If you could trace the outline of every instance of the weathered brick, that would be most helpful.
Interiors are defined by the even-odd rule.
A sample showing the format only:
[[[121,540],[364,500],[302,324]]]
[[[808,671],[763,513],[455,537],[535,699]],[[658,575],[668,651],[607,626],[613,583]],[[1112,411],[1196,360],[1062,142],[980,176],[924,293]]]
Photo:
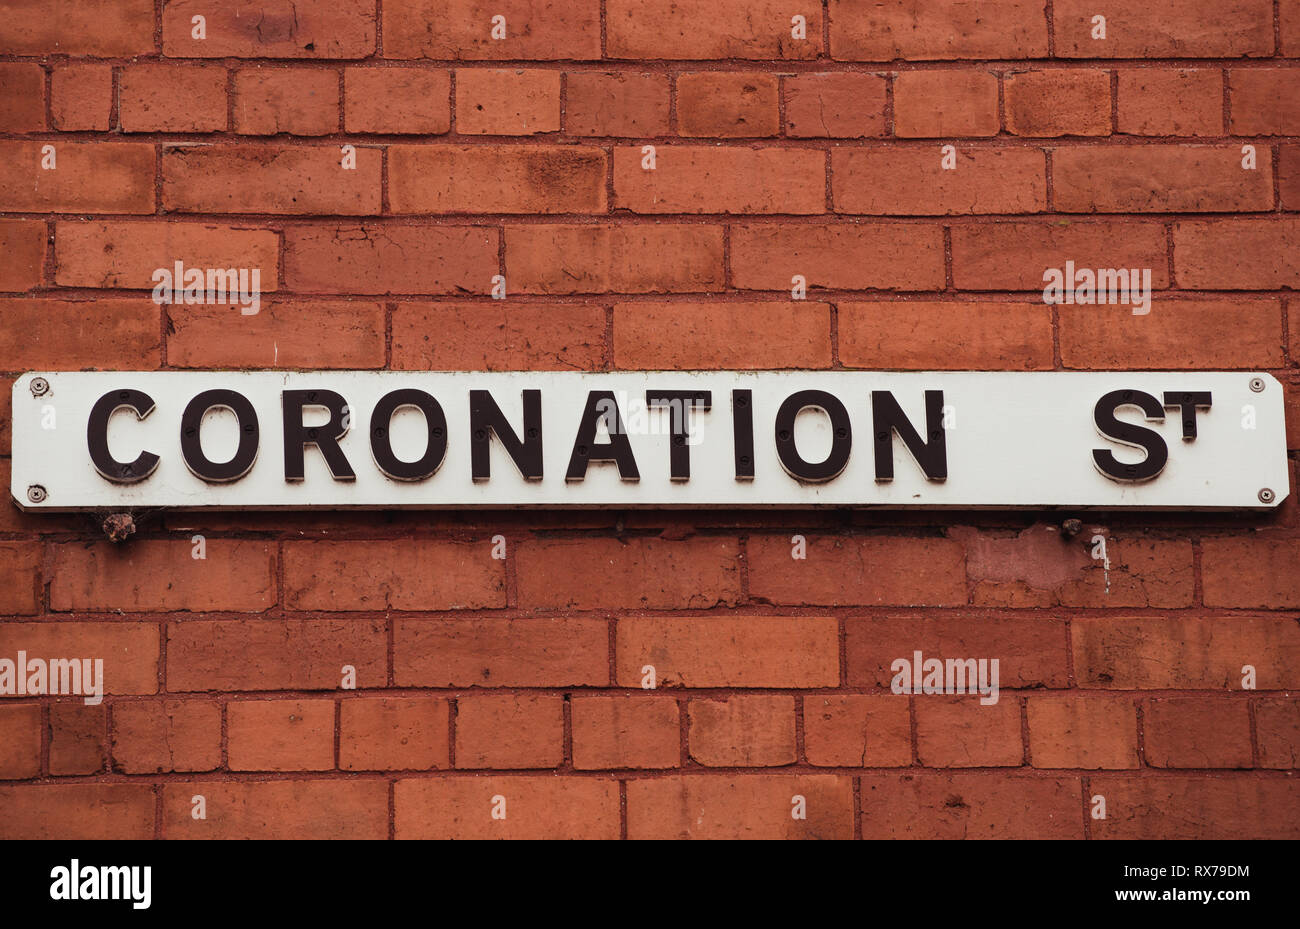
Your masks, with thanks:
[[[789,136],[799,138],[858,138],[883,135],[885,129],[886,81],[883,76],[851,72],[805,73],[785,77],[785,128]]]
[[[0,786],[0,808],[7,812],[0,820],[0,839],[72,840],[83,841],[108,840],[138,840],[154,838],[155,787],[145,784],[119,784],[85,783]]]
[[[114,769],[128,774],[145,774],[215,770],[221,762],[221,709],[216,703],[198,699],[165,699],[142,701],[118,702],[113,705],[111,742]]]
[[[227,71],[221,65],[193,64],[150,63],[132,65],[122,69],[119,92],[119,125],[124,132],[209,132],[227,129]]]
[[[450,128],[450,71],[408,67],[379,68],[375,67],[347,67],[344,72],[344,124],[347,132],[436,135],[448,132]]]
[[[606,0],[607,56],[614,58],[677,59],[804,59],[816,57],[822,50],[822,26],[820,8],[813,3],[799,9],[806,22],[805,38],[795,38],[791,7],[776,0]]]
[[[580,225],[534,224],[505,228],[506,280],[511,291],[546,294],[605,293],[650,293],[722,291],[725,277],[723,265],[724,239],[722,226],[695,224],[638,224],[630,225]]]
[[[97,130],[104,131],[109,129],[115,99],[113,67],[108,64],[78,62],[55,66],[51,78],[51,115],[53,128],[65,131]]]
[[[563,776],[475,776],[398,780],[394,789],[396,838],[425,840],[508,838],[526,840],[557,839],[617,839],[620,832],[619,782],[603,778]]]
[[[1234,607],[1252,607],[1270,609],[1294,609],[1300,607],[1300,539],[1272,539],[1249,536],[1233,538],[1208,538],[1202,542],[1202,576],[1204,591],[1204,601],[1207,606]]]
[[[692,699],[689,704],[688,746],[691,759],[700,764],[713,767],[755,767],[787,765],[796,762],[795,698],[787,695],[735,695],[722,699]]]
[[[1273,20],[1271,0],[1227,0],[1211,9],[1194,0],[1154,0],[1136,6],[1110,0],[1055,0],[1053,10],[1056,56],[1067,58],[1215,58],[1269,55],[1273,50]],[[1105,16],[1105,38],[1094,38],[1094,16]]]
[[[865,775],[859,780],[863,839],[1079,839],[1083,838],[1083,813],[1079,778],[1046,778],[987,773],[923,773]]]
[[[81,622],[77,621],[33,622],[8,621],[0,624],[0,656],[15,656],[20,649],[26,651],[30,659],[103,659],[103,689],[105,695],[130,694],[150,694],[158,692],[159,628],[157,622]]]
[[[362,294],[490,294],[493,276],[498,273],[499,235],[495,229],[475,226],[422,226],[370,223],[358,225],[306,225],[289,227],[285,232],[285,283],[294,290],[307,293]]]
[[[169,691],[337,690],[345,677],[344,667],[354,668],[357,688],[385,687],[387,680],[387,648],[384,622],[374,619],[258,620],[189,620],[169,624],[167,631],[167,682]]]
[[[827,774],[801,775],[673,775],[627,782],[627,838],[659,840],[685,838],[728,839],[847,839],[853,836],[853,803],[852,778]],[[791,815],[800,799],[807,818],[797,819]]]
[[[704,616],[683,618],[629,617],[617,621],[617,681],[620,686],[640,687],[646,674],[641,668],[652,664],[657,686],[714,687],[833,687],[839,683],[838,637],[836,620],[826,617]]]
[[[1029,213],[1046,210],[1046,175],[1044,154],[1041,150],[1024,148],[957,150],[955,169],[943,170],[941,150],[937,147],[921,149],[909,148],[836,150],[832,152],[831,167],[834,202],[837,212],[883,215],[919,215]]]
[[[389,168],[389,201],[393,213],[598,213],[606,211],[606,154],[599,148],[562,145],[393,145],[388,148]]]
[[[1178,222],[1173,227],[1174,261],[1180,286],[1197,289],[1268,290],[1300,287],[1300,219],[1280,218],[1264,219],[1222,219]]]
[[[1143,704],[1144,754],[1147,765],[1159,768],[1247,768],[1252,766],[1249,708],[1245,700],[1194,696],[1146,699]]]
[[[821,303],[784,301],[755,303],[637,303],[614,305],[614,365],[624,369],[714,369],[825,368],[831,365],[830,319],[828,305]]]
[[[42,56],[52,54],[99,57],[125,57],[154,53],[154,3],[150,0],[115,0],[111,3],[94,0],[9,0],[5,6],[5,15],[0,21],[0,54]]]
[[[680,727],[678,703],[670,697],[638,696],[578,696],[571,701],[573,751],[573,767],[581,770],[628,768],[674,768],[680,766]]]
[[[441,610],[506,606],[504,562],[491,557],[491,544],[408,539],[400,541],[343,542],[339,541],[294,541],[285,545],[285,598],[288,609],[320,611],[337,610]]]
[[[637,213],[779,213],[812,214],[825,212],[825,155],[820,151],[805,149],[722,147],[694,145],[661,145],[656,148],[654,170],[644,170],[642,147],[614,147],[614,186],[615,206]]]
[[[53,702],[49,708],[49,771],[51,775],[92,775],[101,773],[105,770],[107,759],[106,743],[107,709],[104,705],[86,705],[80,698],[72,702]]]
[[[1052,168],[1055,209],[1070,213],[1170,212],[1215,212],[1265,210],[1273,208],[1271,156],[1267,149],[1258,151],[1258,170],[1243,170],[1240,146],[1155,144],[1139,146],[1064,146],[1053,151]]]
[[[525,70],[458,69],[456,73],[456,129],[459,134],[526,135],[559,131],[561,118],[561,75],[560,71],[535,69]]]
[[[963,546],[945,539],[817,536],[807,539],[806,558],[794,559],[789,537],[764,534],[750,537],[747,548],[750,571],[750,593],[754,598],[781,605],[876,605],[953,606],[967,603]]]
[[[394,673],[398,686],[449,687],[515,687],[604,685],[609,683],[608,628],[604,619],[569,617],[531,617],[518,619],[496,618],[420,620],[397,620],[394,630]]]
[[[742,289],[791,290],[794,275],[801,275],[809,288],[922,290],[943,288],[945,276],[943,230],[932,225],[869,222],[791,225],[772,223],[733,225],[731,229],[730,256],[733,285]]]
[[[1240,690],[1245,664],[1257,669],[1256,687],[1266,690],[1300,686],[1300,631],[1293,620],[1283,617],[1115,617],[1090,616],[1075,618],[1071,624],[1075,673],[1079,687],[1125,689]]]
[[[894,695],[867,695],[850,694],[804,696],[803,701],[803,717],[805,750],[808,762],[818,766],[851,767],[904,767],[910,765],[912,758],[909,702],[907,698]]]
[[[891,61],[897,59],[989,59],[1045,57],[1048,50],[1047,20],[1042,0],[1011,0],[992,6],[977,6],[956,0],[883,0],[869,5],[847,0],[829,0],[830,54],[840,60]]]
[[[1223,132],[1223,72],[1216,69],[1176,69],[1143,67],[1118,69],[1117,108],[1118,132],[1127,134],[1160,136],[1218,136]]]
[[[187,146],[173,145],[164,147],[162,158],[162,197],[164,209],[170,212],[189,212],[357,215],[380,213],[381,152],[375,148],[355,146],[356,169],[344,169],[338,146],[291,146],[267,144],[220,144]]]
[[[58,611],[104,610],[135,612],[162,610],[193,611],[231,610],[260,611],[275,603],[274,559],[271,545],[253,540],[206,539],[204,558],[194,558],[195,548],[188,540],[137,540],[127,547],[108,542],[85,544],[64,543],[55,547],[54,577],[50,586],[51,609]]]
[[[1130,698],[1089,695],[1059,694],[1029,695],[1027,702],[1029,760],[1035,768],[1061,768],[1108,769],[1138,767],[1138,729],[1136,703]]]
[[[233,82],[233,125],[237,134],[272,135],[279,133],[308,136],[329,134],[338,131],[340,106],[338,73],[334,70],[293,68],[256,68],[237,69]]]
[[[388,782],[376,779],[307,780],[167,782],[163,787],[163,837],[177,839],[274,840],[296,839],[335,839],[374,840],[388,836]],[[194,796],[204,797],[206,818],[196,820],[192,815]]]
[[[434,697],[409,697],[357,698],[342,700],[339,727],[339,767],[345,770],[424,770],[449,767],[449,706],[446,700]]]
[[[169,57],[304,58],[363,58],[373,53],[376,47],[376,5],[367,0],[229,0],[216,7],[203,0],[171,0],[161,9],[163,53]],[[192,21],[194,14],[206,17],[206,38],[194,39]]]
[[[555,696],[494,694],[458,697],[455,714],[456,746],[456,767],[500,769],[551,768],[558,766],[563,759],[563,698]]]
[[[735,539],[703,537],[680,541],[649,539],[538,539],[521,542],[516,549],[516,580],[520,604],[532,608],[575,609],[630,608],[642,609],[703,608],[734,604],[740,599],[739,550]]]
[[[154,145],[140,142],[84,141],[61,140],[53,142],[0,141],[0,162],[8,168],[0,177],[0,210],[16,212],[82,212],[124,214],[152,213],[154,209]],[[53,162],[45,150],[48,146],[53,149]],[[42,165],[52,163],[55,167],[46,169]]]
[[[600,0],[495,0],[489,5],[480,0],[387,0],[384,9],[384,57],[408,59],[500,60],[597,59],[601,57]],[[504,18],[504,38],[493,38],[494,15]]]
[[[1092,795],[1106,798],[1106,819],[1091,822],[1091,835],[1095,838],[1118,839],[1294,839],[1300,836],[1300,825],[1294,813],[1300,803],[1300,786],[1295,781],[1252,777],[1093,777],[1088,785]]]
[[[0,131],[20,133],[45,130],[46,126],[45,102],[45,71],[37,63],[0,62]]]
[[[1109,72],[1101,70],[1057,69],[1057,70],[1020,72],[1007,75],[1004,82],[1007,130],[1014,135],[1037,137],[1079,136],[1103,136],[1111,133],[1111,80]]]
[[[780,129],[780,90],[778,76],[755,72],[692,72],[679,75],[676,80],[676,105],[678,133],[683,136],[736,138],[776,136]]]
[[[230,702],[226,707],[227,721],[229,768],[233,771],[274,771],[327,770],[335,768],[334,753],[335,701],[326,699],[311,700],[244,700]]]
[[[45,223],[33,220],[14,219],[10,220],[0,220],[0,253],[5,254],[5,261],[0,267],[0,291],[21,292],[36,288],[42,283],[46,253],[47,228]]]
[[[399,304],[392,315],[392,368],[414,370],[597,370],[604,365],[606,317],[605,308],[595,305],[563,304],[518,304],[508,307],[499,301],[472,304]]]
[[[567,134],[579,136],[618,136],[651,137],[666,134],[669,128],[670,98],[669,80],[666,75],[650,73],[574,71],[565,75],[566,101],[564,116],[564,129]]]
[[[365,301],[312,301],[280,299],[262,301],[257,314],[244,316],[237,307],[210,305],[166,309],[169,331],[167,339],[169,366],[197,368],[330,368],[359,369],[384,367],[384,305]]]
[[[1053,366],[1051,310],[1042,304],[994,302],[906,301],[838,304],[839,357],[844,366],[871,369],[938,370],[1050,370]]]
[[[37,703],[13,704],[7,702],[0,705],[0,780],[19,780],[39,777],[41,771],[41,708]]]
[[[993,73],[982,71],[909,71],[898,74],[894,80],[894,134],[901,138],[917,138],[987,136],[997,135],[999,128],[998,79]]]
[[[1150,268],[1153,289],[1169,287],[1166,234],[1163,226],[1153,222],[1103,221],[1064,219],[1050,222],[983,222],[953,226],[951,238],[954,287],[964,290],[1021,290],[1043,292],[1047,270],[1064,269],[1066,261],[1074,261],[1076,268]]]

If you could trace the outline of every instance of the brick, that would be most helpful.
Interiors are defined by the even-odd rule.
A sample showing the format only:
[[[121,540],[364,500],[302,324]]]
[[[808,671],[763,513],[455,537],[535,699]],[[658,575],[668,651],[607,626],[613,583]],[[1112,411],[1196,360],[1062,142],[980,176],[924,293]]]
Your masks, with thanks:
[[[347,67],[344,72],[344,124],[347,132],[436,135],[448,132],[450,128],[450,71],[403,67],[382,68],[372,67]]]
[[[46,254],[47,227],[45,223],[37,220],[12,219],[0,221],[0,254],[5,254],[5,261],[0,267],[0,291],[21,292],[36,288],[41,285]]]
[[[643,170],[641,147],[614,147],[614,206],[637,213],[776,213],[815,214],[825,212],[825,155],[820,151],[805,149],[718,147],[686,144],[657,146],[655,170]]]
[[[1300,57],[1300,4],[1295,0],[1279,0],[1281,49],[1287,57]]]
[[[285,232],[285,279],[288,286],[303,293],[370,294],[489,294],[493,276],[499,272],[499,235],[495,229],[467,226],[407,226],[374,223],[358,225],[310,225],[290,227]]]
[[[153,213],[154,209],[154,146],[147,143],[99,141],[61,141],[52,142],[0,141],[0,161],[8,168],[0,178],[0,209],[13,212]],[[43,147],[54,146],[54,169],[43,169],[41,163],[47,163]]]
[[[983,136],[997,135],[1000,125],[998,106],[998,80],[994,74],[981,71],[911,71],[898,74],[894,79],[894,134],[902,138],[917,138]]]
[[[638,609],[704,608],[733,605],[741,599],[738,545],[734,539],[701,537],[680,541],[649,539],[538,539],[522,542],[516,549],[516,581],[520,605],[532,608],[571,609],[631,608]]]
[[[1194,589],[1192,544],[1184,540],[1158,540],[1139,536],[1107,537],[1106,561],[1091,557],[1093,543],[1067,539],[1052,525],[1035,525],[1010,538],[984,534],[965,528],[950,529],[950,535],[965,542],[967,549],[967,575],[973,586],[972,602],[982,606],[1049,607],[1058,605],[1091,608],[1130,607],[1185,607],[1193,605]]]
[[[188,620],[167,626],[167,683],[170,692],[202,691],[335,690],[342,684],[344,666],[353,666],[358,688],[383,687],[387,682],[387,656],[385,626],[382,620],[353,618],[335,620]]]
[[[1107,839],[1233,839],[1293,839],[1300,835],[1300,825],[1295,816],[1300,794],[1296,781],[1249,777],[1132,777],[1092,777],[1089,792],[1106,798],[1107,819],[1091,821],[1091,837]]]
[[[833,150],[831,164],[834,201],[836,212],[884,215],[927,215],[1041,212],[1046,209],[1046,161],[1042,150],[1018,148],[956,151],[956,169],[942,170],[938,148]]]
[[[54,67],[51,79],[51,115],[53,128],[65,131],[79,131],[90,130],[105,131],[109,129],[115,98],[113,69],[111,65],[94,63],[71,63]]]
[[[339,88],[338,73],[334,70],[263,68],[237,69],[233,82],[233,128],[239,134],[270,135],[281,133],[307,136],[331,134],[339,129]]]
[[[809,288],[922,290],[943,288],[945,276],[943,230],[936,225],[869,223],[793,224],[766,223],[731,226],[730,255],[733,285],[742,289],[791,290],[793,275],[803,275]]]
[[[267,144],[164,146],[162,160],[164,210],[171,212],[191,212],[356,215],[380,213],[381,152],[376,148],[355,147],[356,169],[343,170],[338,146],[291,146]]]
[[[1007,130],[1014,135],[1036,137],[1082,136],[1105,136],[1111,133],[1111,80],[1109,72],[1100,70],[1059,69],[1043,71],[1032,71],[1007,74],[1004,83]]]
[[[1300,572],[1295,571],[1300,559],[1300,540],[1251,537],[1205,539],[1202,544],[1202,577],[1204,589],[1204,601],[1207,606],[1250,607],[1269,609],[1292,609],[1300,607]]]
[[[716,839],[850,839],[853,834],[853,791],[850,777],[826,774],[798,775],[686,775],[630,780],[627,785],[627,838],[661,840],[687,838]],[[802,798],[806,819],[793,819],[796,798]]]
[[[864,775],[860,781],[862,835],[864,839],[1078,839],[1084,838],[1080,780],[1074,777],[1045,778],[986,773],[922,773]]]
[[[1300,767],[1300,703],[1293,694],[1281,697],[1261,699],[1255,703],[1255,716],[1258,746],[1258,765],[1263,768],[1288,769]],[[4,723],[0,715],[0,727]]]
[[[1162,289],[1169,286],[1166,234],[1163,225],[1151,222],[1058,220],[1050,222],[995,222],[953,226],[951,232],[953,283],[960,290],[1021,290],[1042,293],[1048,269],[1064,269],[1066,261],[1074,261],[1076,268],[1128,268],[1151,269],[1152,288]]]
[[[1145,699],[1143,706],[1144,747],[1146,764],[1158,768],[1248,768],[1252,766],[1249,708],[1245,700],[1201,697],[1173,697]]]
[[[789,537],[763,534],[750,537],[747,548],[750,571],[750,595],[757,599],[781,605],[876,605],[953,606],[967,603],[963,546],[949,540],[896,537],[854,537],[814,536],[807,540],[806,559],[792,560]]]
[[[0,131],[20,133],[34,131],[43,131],[46,127],[45,105],[46,101],[45,84],[45,72],[37,63],[0,63]]]
[[[124,132],[208,132],[225,130],[228,124],[227,103],[227,71],[222,65],[161,64],[132,64],[122,70],[119,94],[119,125]]]
[[[1281,329],[1280,306],[1276,300],[1240,298],[1229,300],[1203,299],[1166,301],[1155,297],[1151,314],[1135,317],[1129,306],[1057,306],[1062,363],[1068,368],[1099,369],[1219,369],[1273,367],[1281,365]],[[1209,330],[1217,333],[1212,345],[1202,335]]]
[[[1292,136],[1300,134],[1300,106],[1295,101],[1300,92],[1300,73],[1292,69],[1234,69],[1229,76],[1231,119],[1231,132],[1236,135],[1275,135]]]
[[[543,294],[610,293],[654,293],[720,291],[725,287],[723,227],[697,224],[636,224],[563,225],[541,224],[508,227],[505,232],[507,282],[512,291]]]
[[[165,699],[161,700],[118,702],[113,706],[111,739],[114,770],[129,774],[143,774],[212,771],[221,764],[222,714],[217,703],[194,699]]]
[[[159,629],[156,622],[31,622],[8,621],[0,624],[0,655],[15,656],[20,649],[26,651],[30,658],[56,659],[103,658],[104,695],[157,693],[158,687]]]
[[[998,703],[986,705],[981,702],[985,698],[972,695],[956,697],[925,695],[914,699],[917,730],[917,762],[926,767],[1019,767],[1024,761],[1019,700],[1001,694]]]
[[[193,558],[194,548],[188,540],[135,540],[127,547],[108,542],[55,545],[54,577],[50,586],[51,609],[58,611],[77,610],[106,610],[132,612],[160,610],[191,611],[229,610],[258,611],[270,607],[276,600],[274,566],[271,546],[265,542],[249,540],[206,539],[204,559]]]
[[[34,614],[41,611],[43,599],[42,565],[43,555],[42,546],[36,542],[0,542],[0,601],[0,614]]]
[[[795,719],[795,699],[787,695],[733,695],[723,699],[695,699],[690,701],[688,741],[690,758],[700,764],[712,767],[754,767],[788,765],[796,762]]]
[[[274,840],[317,840],[322,839],[373,840],[388,836],[388,783],[382,780],[332,779],[311,780],[167,782],[163,787],[163,837],[175,839]],[[204,796],[207,819],[196,820],[191,816],[194,796]]]
[[[719,369],[826,368],[831,366],[830,317],[827,304],[789,301],[753,303],[650,303],[616,304],[614,308],[614,366],[624,369]]]
[[[1180,286],[1198,289],[1268,290],[1300,287],[1300,219],[1278,217],[1267,219],[1226,219],[1180,222],[1173,226],[1174,262]]]
[[[679,75],[676,80],[677,133],[684,136],[737,138],[775,136],[780,132],[780,93],[779,78],[775,75],[752,72],[692,72]]]
[[[389,199],[393,213],[600,213],[606,211],[606,155],[599,148],[564,145],[513,146],[509,145],[394,145],[389,147]]]
[[[233,771],[275,771],[328,770],[334,768],[335,701],[326,699],[313,700],[257,700],[235,701],[227,705],[227,720],[229,768]]]
[[[573,757],[574,767],[580,770],[631,768],[675,768],[680,766],[680,726],[678,704],[672,698],[647,696],[606,696],[574,697],[571,702]]]
[[[880,136],[885,132],[886,79],[880,75],[840,72],[836,73],[805,73],[785,77],[785,126],[787,135],[797,138],[856,138]]]
[[[106,706],[85,705],[79,698],[76,702],[53,702],[49,708],[49,773],[54,776],[67,775],[90,775],[104,772],[107,759],[106,746]]]
[[[1138,767],[1137,714],[1135,701],[1122,697],[1079,696],[1072,694],[1029,695],[1027,702],[1027,713],[1030,763],[1037,768],[1129,769]]]
[[[896,660],[912,661],[916,650],[925,658],[966,660],[998,658],[1000,691],[1037,687],[1062,688],[1069,685],[1066,630],[1063,620],[1040,615],[1012,616],[974,616],[953,611],[915,616],[852,617],[845,621],[847,680],[850,686],[889,688],[895,675],[891,667]]]
[[[122,0],[111,3],[88,0],[11,0],[5,5],[5,16],[0,23],[0,54],[42,56],[53,54],[98,57],[124,57],[154,53],[154,0]]]
[[[17,705],[7,702],[0,705],[0,780],[19,780],[39,777],[41,770],[41,707],[35,703]]]
[[[617,620],[617,685],[639,688],[644,675],[643,666],[651,663],[659,687],[773,687],[778,688],[833,687],[839,684],[839,671],[837,622],[829,617],[708,616],[679,618],[661,617],[628,617]]]
[[[1079,687],[1120,689],[1239,690],[1245,664],[1255,666],[1258,686],[1261,691],[1296,686],[1300,676],[1296,669],[1300,654],[1300,631],[1293,620],[1280,617],[1095,617],[1076,617],[1071,626],[1075,672]]]
[[[904,767],[910,765],[912,759],[909,700],[895,695],[865,695],[849,694],[805,696],[803,700],[803,716],[805,751],[809,763],[819,766],[848,767]]]
[[[1215,58],[1270,55],[1273,50],[1272,3],[1268,0],[1227,0],[1211,10],[1195,0],[1156,0],[1136,6],[1109,0],[1062,0],[1053,7],[1056,55],[1065,58]],[[1093,18],[1102,14],[1106,20],[1106,38],[1093,39]]]
[[[284,545],[285,602],[289,610],[424,610],[475,609],[506,606],[504,562],[492,558],[490,544],[407,539],[399,541],[340,542],[328,541],[295,541]]]
[[[605,620],[596,618],[538,617],[519,619],[494,618],[443,620],[397,620],[394,633],[394,675],[399,686],[445,687],[514,687],[606,685],[609,681],[608,658],[608,628]]]
[[[1300,207],[1300,145],[1285,145],[1279,147],[1278,168],[1280,204],[1284,210],[1297,211]]]
[[[376,49],[376,6],[368,0],[231,0],[215,8],[203,0],[171,0],[162,11],[162,45],[165,56],[177,58],[365,58]],[[206,39],[193,39],[191,18],[200,13],[207,19]]]
[[[596,59],[601,57],[601,21],[599,0],[498,0],[489,6],[478,0],[389,0],[384,8],[384,57],[402,59],[507,60]],[[493,17],[499,15],[505,19],[505,38],[492,39]]]
[[[459,134],[529,135],[559,131],[561,118],[561,72],[554,70],[518,70],[458,69],[456,73],[456,129]]]
[[[140,840],[153,838],[155,827],[155,794],[152,785],[88,783],[0,786],[0,809],[6,810],[6,816],[0,818],[0,839],[71,840],[84,841],[107,840]]]
[[[411,370],[597,370],[604,366],[606,317],[604,307],[572,304],[517,304],[507,308],[501,301],[471,304],[400,304],[394,311],[392,321],[392,368]]]
[[[1267,149],[1259,152],[1259,170],[1242,170],[1240,146],[1155,144],[1140,146],[1061,147],[1053,152],[1054,207],[1061,212],[1214,212],[1266,210],[1273,208],[1270,154]]]
[[[563,760],[563,697],[495,694],[462,697],[457,700],[455,719],[456,739],[456,767],[461,768],[485,768],[508,769],[557,767]]]
[[[806,18],[806,38],[794,39],[791,8],[777,0],[606,0],[607,57],[615,58],[674,59],[809,59],[820,55],[822,28],[820,12],[815,3],[799,9]]]
[[[153,276],[157,269],[172,271],[175,261],[193,268],[257,268],[262,292],[277,290],[279,237],[274,231],[232,225],[165,221],[69,221],[58,222],[55,227],[55,283],[65,287],[152,289],[157,280]]]
[[[384,326],[385,310],[381,303],[368,302],[279,300],[262,301],[258,314],[242,316],[239,309],[220,304],[168,309],[168,365],[182,368],[262,368],[365,369],[385,366]]]
[[[1217,136],[1223,133],[1223,74],[1221,70],[1202,69],[1128,68],[1118,70],[1117,109],[1118,131],[1127,134],[1159,136]]]
[[[829,8],[831,57],[842,60],[891,61],[897,59],[923,60],[1044,58],[1048,51],[1047,23],[1042,0],[1010,0],[991,8],[950,0],[887,0],[867,5],[848,0],[830,0]]]
[[[592,777],[554,776],[476,776],[397,780],[394,790],[396,838],[429,840],[506,838],[523,840],[564,839],[610,840],[620,837],[620,802],[618,781]]]
[[[564,132],[576,136],[617,136],[652,137],[667,134],[669,127],[670,99],[669,81],[666,75],[650,73],[576,71],[565,74],[565,91]]]
[[[433,697],[411,697],[367,698],[344,699],[341,704],[339,743],[339,768],[346,770],[426,770],[449,767],[449,706],[446,700]]]
[[[1051,311],[1045,305],[996,302],[895,301],[863,303],[841,303],[838,307],[839,356],[844,366],[871,369],[935,370],[1050,370],[1053,366]]]

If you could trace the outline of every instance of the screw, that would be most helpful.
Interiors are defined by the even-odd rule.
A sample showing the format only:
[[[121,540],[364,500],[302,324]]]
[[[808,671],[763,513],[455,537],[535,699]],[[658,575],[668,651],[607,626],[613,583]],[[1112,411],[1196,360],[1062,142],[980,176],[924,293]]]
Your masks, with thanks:
[[[27,491],[27,497],[30,502],[38,504],[44,502],[47,497],[47,491],[42,485],[30,485]]]
[[[1262,377],[1252,377],[1249,383],[1250,390],[1257,393],[1264,391],[1266,385]]]
[[[1275,494],[1273,490],[1269,488],[1262,488],[1257,495],[1259,500],[1263,503],[1272,503],[1275,498]]]
[[[39,397],[44,395],[49,392],[49,383],[44,377],[34,377],[30,382],[30,389],[34,397]]]

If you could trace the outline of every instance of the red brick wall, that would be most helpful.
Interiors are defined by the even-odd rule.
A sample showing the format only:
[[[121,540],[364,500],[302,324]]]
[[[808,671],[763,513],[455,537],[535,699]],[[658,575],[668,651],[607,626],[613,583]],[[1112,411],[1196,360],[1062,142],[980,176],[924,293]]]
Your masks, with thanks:
[[[1269,371],[1289,386],[1292,459],[1300,445],[1300,4],[1297,0],[1007,0],[975,4],[950,0],[294,0],[10,0],[0,6],[0,372],[29,370],[266,367],[431,369],[844,368],[1025,370],[1199,368]],[[1299,837],[1300,511],[1293,497],[1270,515],[1093,514],[1073,538],[1043,513],[695,512],[149,514],[128,544],[108,543],[92,518],[0,510],[0,654],[108,655],[112,694],[97,708],[75,699],[0,700],[0,837],[775,836]],[[262,313],[153,304],[150,273],[174,263],[262,268]],[[1043,305],[1041,272],[1069,258],[1081,266],[1153,268],[1154,309]],[[1002,699],[891,694],[889,663],[911,653],[1000,659]],[[8,484],[8,410],[0,413],[0,478]],[[1110,568],[1090,556],[1093,535],[1107,536]],[[791,275],[807,276],[808,300],[790,300]],[[956,146],[957,170],[940,169],[940,146]],[[356,668],[358,689],[339,689],[342,665]],[[508,300],[488,296],[495,274],[506,276]],[[355,145],[356,170],[340,169],[342,144]],[[658,688],[641,689],[643,665],[655,665]],[[191,39],[193,16],[206,15],[206,39]],[[1242,169],[1242,145],[1255,146],[1258,167]],[[1245,664],[1257,668],[1257,690],[1242,690]],[[56,147],[57,169],[40,168],[45,144]],[[806,537],[807,559],[792,559],[792,536]],[[206,537],[206,560],[191,558],[193,535]]]

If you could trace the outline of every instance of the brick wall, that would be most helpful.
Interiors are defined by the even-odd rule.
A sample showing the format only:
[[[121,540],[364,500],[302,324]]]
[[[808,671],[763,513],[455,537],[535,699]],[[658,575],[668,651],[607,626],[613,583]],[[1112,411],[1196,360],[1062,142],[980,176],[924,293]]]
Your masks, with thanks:
[[[0,387],[21,370],[235,368],[462,369],[844,368],[1025,370],[1226,369],[1269,371],[1289,386],[1293,470],[1300,433],[1300,3],[1295,0],[1008,0],[975,4],[950,0],[294,0],[3,0],[0,4]],[[149,513],[130,542],[111,544],[90,516],[28,515],[0,505],[0,654],[104,655],[112,692],[99,707],[74,699],[0,699],[0,837],[398,836],[1299,837],[1300,512],[1292,497],[1271,515],[803,512]],[[265,295],[260,314],[153,303],[152,270],[185,265],[260,267]],[[1070,258],[1081,267],[1151,267],[1154,308],[1044,305],[1041,273]],[[891,661],[914,653],[1000,659],[1001,700],[891,693]],[[8,409],[0,413],[0,477],[8,484]],[[1094,535],[1106,536],[1109,567],[1091,556]],[[807,300],[790,299],[794,274],[807,277]],[[1062,532],[1064,515],[1084,516],[1080,535]],[[507,300],[490,297],[493,276],[505,275]],[[342,666],[355,668],[357,689],[340,689]]]

